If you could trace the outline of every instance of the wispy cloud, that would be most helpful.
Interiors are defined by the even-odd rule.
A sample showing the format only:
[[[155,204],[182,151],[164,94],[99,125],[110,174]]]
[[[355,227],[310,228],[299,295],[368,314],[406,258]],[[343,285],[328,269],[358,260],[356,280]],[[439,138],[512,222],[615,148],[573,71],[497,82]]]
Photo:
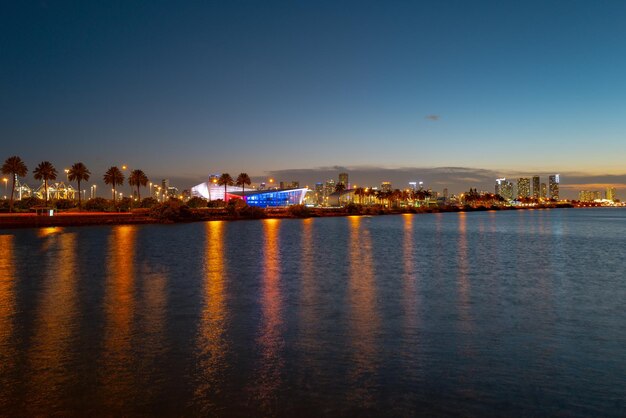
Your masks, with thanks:
[[[439,121],[440,117],[440,115],[434,114],[430,114],[426,116],[425,115],[425,119],[432,121]]]

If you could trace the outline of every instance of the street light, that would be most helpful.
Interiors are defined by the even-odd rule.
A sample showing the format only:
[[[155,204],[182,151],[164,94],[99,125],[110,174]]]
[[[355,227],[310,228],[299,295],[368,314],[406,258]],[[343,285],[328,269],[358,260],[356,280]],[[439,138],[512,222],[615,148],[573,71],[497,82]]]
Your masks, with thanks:
[[[71,170],[67,169],[64,169],[64,171],[66,175],[66,179],[69,184],[69,171]]]
[[[5,186],[5,196],[7,192],[8,178],[4,177],[6,178],[3,178],[3,179]]]

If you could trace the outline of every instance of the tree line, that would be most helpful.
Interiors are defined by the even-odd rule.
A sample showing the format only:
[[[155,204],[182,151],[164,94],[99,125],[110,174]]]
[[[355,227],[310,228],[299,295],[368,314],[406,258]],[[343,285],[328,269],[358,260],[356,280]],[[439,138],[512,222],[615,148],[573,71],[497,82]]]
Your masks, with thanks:
[[[12,182],[10,198],[9,211],[13,212],[16,179],[27,175],[28,169],[23,160],[18,156],[13,156],[6,159],[1,168],[2,174],[11,176]],[[41,161],[33,171],[33,176],[36,180],[43,181],[44,187],[44,196],[45,204],[48,204],[48,183],[57,179],[58,171],[50,161]],[[73,164],[67,172],[68,181],[77,183],[79,205],[79,209],[82,208],[81,189],[81,183],[89,181],[91,174],[90,170],[81,161]],[[116,204],[116,188],[124,183],[125,177],[121,170],[116,166],[111,166],[103,176],[104,183],[111,186],[113,190],[113,200],[115,206]],[[132,187],[136,187],[139,200],[140,198],[140,187],[148,186],[149,180],[145,173],[139,169],[135,169],[130,172],[128,179],[128,184]]]

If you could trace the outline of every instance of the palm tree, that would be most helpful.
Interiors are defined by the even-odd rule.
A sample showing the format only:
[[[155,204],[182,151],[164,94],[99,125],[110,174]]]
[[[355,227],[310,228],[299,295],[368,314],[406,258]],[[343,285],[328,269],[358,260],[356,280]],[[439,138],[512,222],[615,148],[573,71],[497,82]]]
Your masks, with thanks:
[[[337,202],[340,207],[341,205],[341,197],[343,192],[344,192],[346,187],[344,183],[337,183],[335,187],[335,193],[339,194],[338,195],[337,198]]]
[[[36,167],[33,173],[36,180],[43,180],[44,182],[45,201],[46,205],[48,201],[48,180],[56,180],[58,174],[56,169],[51,163],[47,161],[43,161]]]
[[[83,208],[82,207],[81,190],[81,181],[88,181],[90,177],[91,173],[87,168],[81,161],[77,163],[73,164],[68,173],[68,181],[77,181],[79,201],[79,209]]]
[[[363,204],[363,197],[365,194],[365,189],[361,187],[357,187],[355,190],[355,195],[358,196],[359,200],[359,204]]]
[[[137,192],[138,200],[141,201],[140,192],[140,188],[141,186],[145,187],[148,184],[149,180],[146,175],[142,170],[137,169],[132,171],[128,179],[129,186],[137,186]]]
[[[242,194],[245,201],[245,185],[251,185],[251,180],[248,174],[246,173],[240,173],[237,178],[235,184],[242,187]]]
[[[222,173],[218,180],[218,185],[223,185],[224,187],[224,197],[225,203],[227,200],[227,186],[231,186],[235,183],[231,176],[227,173]]]
[[[13,208],[14,197],[16,180],[17,177],[25,177],[28,171],[25,164],[20,157],[16,156],[11,157],[7,158],[2,166],[1,170],[3,174],[7,175],[11,175],[12,179],[12,190],[10,200],[10,204],[9,211],[12,212]]]
[[[113,190],[113,200],[115,206],[116,204],[116,185],[122,185],[124,181],[124,176],[118,167],[112,165],[106,172],[103,177],[105,184],[112,186]]]

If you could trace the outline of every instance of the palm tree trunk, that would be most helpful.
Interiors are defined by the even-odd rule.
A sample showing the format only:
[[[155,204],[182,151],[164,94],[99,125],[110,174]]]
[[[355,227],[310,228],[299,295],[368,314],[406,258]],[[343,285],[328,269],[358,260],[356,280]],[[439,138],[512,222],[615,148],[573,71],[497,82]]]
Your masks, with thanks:
[[[140,186],[138,183],[137,188],[137,193],[139,203],[141,201],[140,192]]]
[[[224,188],[224,200],[225,202],[229,201],[227,199],[227,186],[225,183]]]
[[[48,199],[48,194],[47,179],[44,179],[44,184],[45,200],[45,204],[47,207]]]
[[[80,185],[80,180],[77,180],[78,188],[79,197],[78,195],[79,205],[79,211],[81,210],[82,206],[81,194]]]
[[[15,174],[13,174],[12,189],[12,191],[10,201],[10,212],[14,211],[13,210],[13,208],[15,189],[15,183],[16,179]]]
[[[116,207],[116,190],[115,183],[113,183],[113,199],[114,207]]]

